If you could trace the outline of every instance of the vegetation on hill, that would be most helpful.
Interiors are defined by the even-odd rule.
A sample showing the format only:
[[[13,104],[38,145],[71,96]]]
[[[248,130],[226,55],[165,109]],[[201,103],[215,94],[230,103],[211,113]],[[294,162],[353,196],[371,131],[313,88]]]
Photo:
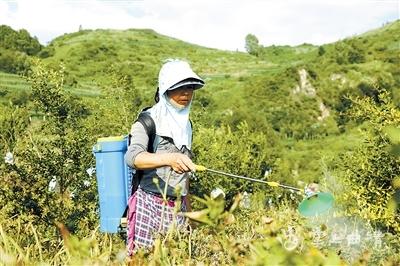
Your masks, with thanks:
[[[35,38],[31,37],[29,33],[24,29],[17,31],[13,30],[11,27],[4,25],[0,25],[0,71],[11,73],[18,73],[23,72],[29,68],[28,58],[29,56],[38,55],[42,49],[42,45],[38,41],[36,37]]]
[[[121,264],[125,262],[124,241],[117,236],[104,235],[97,231],[99,220],[96,178],[89,170],[94,166],[92,148],[99,137],[127,134],[138,112],[144,107],[152,104],[157,81],[157,73],[162,61],[168,58],[185,58],[206,81],[207,87],[196,92],[192,109],[196,163],[231,173],[280,182],[302,188],[309,182],[320,183],[321,190],[333,193],[336,200],[334,210],[324,216],[305,219],[296,210],[302,196],[291,192],[245,181],[199,173],[191,188],[193,194],[198,197],[194,202],[195,213],[191,213],[197,227],[185,233],[172,230],[157,240],[153,250],[139,252],[132,263],[175,264],[236,264],[277,265],[300,264],[341,265],[345,263],[364,265],[393,264],[400,263],[399,221],[400,105],[400,20],[370,32],[321,46],[308,45],[262,47],[254,35],[248,34],[249,53],[221,51],[189,44],[149,30],[85,30],[55,38],[49,45],[42,47],[24,30],[17,32],[6,26],[0,26],[0,59],[8,58],[7,64],[0,64],[0,153],[4,159],[0,163],[0,203],[0,262],[6,264],[34,263],[63,264]],[[226,200],[212,200],[208,196],[214,187],[221,187],[226,192]],[[244,194],[250,194],[251,204],[245,204]]]

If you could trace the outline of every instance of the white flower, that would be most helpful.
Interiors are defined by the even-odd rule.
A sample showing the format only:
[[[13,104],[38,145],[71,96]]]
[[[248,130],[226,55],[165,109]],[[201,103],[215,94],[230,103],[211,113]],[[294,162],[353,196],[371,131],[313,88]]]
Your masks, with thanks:
[[[13,155],[12,153],[8,151],[5,156],[4,158],[5,162],[6,163],[12,165],[14,164],[14,160]]]

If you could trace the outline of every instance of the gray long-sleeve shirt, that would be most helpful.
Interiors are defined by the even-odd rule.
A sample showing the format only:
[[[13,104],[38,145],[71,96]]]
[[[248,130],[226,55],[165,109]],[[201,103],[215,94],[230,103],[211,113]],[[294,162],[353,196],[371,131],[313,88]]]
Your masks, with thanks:
[[[176,196],[175,189],[179,186],[181,189],[181,195],[184,196],[188,193],[187,188],[187,184],[190,173],[177,174],[170,166],[164,166],[156,169],[144,170],[143,173],[143,178],[141,179],[140,186],[143,190],[159,194],[163,192],[167,181],[168,181],[167,194],[169,196]],[[134,168],[134,163],[137,155],[143,152],[146,152],[148,147],[149,137],[146,132],[143,125],[139,122],[137,122],[132,125],[131,132],[131,142],[125,155],[125,161],[130,167]],[[172,143],[166,139],[156,135],[153,146],[156,154],[171,153],[180,153],[179,149]],[[158,178],[158,186],[153,182],[153,178]]]

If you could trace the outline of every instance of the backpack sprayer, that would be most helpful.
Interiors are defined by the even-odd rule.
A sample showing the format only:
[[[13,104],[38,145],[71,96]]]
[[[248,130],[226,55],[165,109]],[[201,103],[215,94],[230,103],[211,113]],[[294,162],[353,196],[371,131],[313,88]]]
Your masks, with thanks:
[[[308,217],[318,215],[324,213],[328,211],[332,208],[334,201],[334,196],[330,193],[317,191],[315,187],[309,187],[304,190],[306,198],[299,203],[298,209],[301,215]],[[286,185],[273,181],[268,181],[237,175],[224,172],[207,168],[201,165],[196,165],[196,171],[202,172],[206,171],[214,174],[218,174],[230,177],[242,179],[254,182],[262,183],[267,185],[271,187],[278,187],[294,191],[303,192],[303,190],[299,188]]]

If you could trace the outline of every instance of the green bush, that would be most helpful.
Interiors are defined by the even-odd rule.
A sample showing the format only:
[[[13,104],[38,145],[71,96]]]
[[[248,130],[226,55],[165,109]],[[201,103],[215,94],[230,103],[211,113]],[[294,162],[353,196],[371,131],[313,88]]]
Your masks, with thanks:
[[[30,66],[30,61],[28,56],[24,53],[16,51],[4,49],[3,50],[0,46],[0,71],[6,72],[9,73],[20,73],[24,74],[29,70]]]
[[[247,176],[255,178],[263,178],[265,165],[273,166],[277,156],[276,152],[277,138],[273,132],[258,133],[249,131],[249,126],[245,123],[241,123],[235,131],[231,130],[230,127],[210,128],[199,128],[194,134],[194,151],[196,156],[195,160],[197,164],[201,164],[209,168],[227,172],[233,174]],[[198,179],[192,182],[191,186],[195,195],[201,196],[209,194],[213,188],[220,187],[226,191],[227,196],[230,201],[239,191],[253,191],[261,188],[268,190],[265,186],[242,180],[209,173],[198,173]]]
[[[353,152],[344,154],[342,158],[338,163],[342,170],[343,179],[348,189],[342,194],[343,202],[348,208],[348,212],[377,223],[397,233],[400,232],[399,214],[391,212],[389,206],[389,202],[395,192],[393,182],[400,174],[398,166],[400,162],[399,158],[390,152],[390,143],[384,129],[389,126],[400,127],[400,111],[393,103],[389,93],[384,90],[378,88],[379,93],[377,96],[378,101],[373,98],[352,98],[353,107],[350,111],[352,118],[368,124],[364,131],[366,138],[364,144]]]
[[[32,38],[26,29],[22,29],[18,31],[15,31],[10,27],[6,25],[0,25],[0,47],[4,47],[6,49],[14,50],[22,52],[28,55],[35,55],[41,50],[42,46],[39,42],[36,37]]]
[[[87,232],[94,229],[98,222],[97,209],[97,194],[95,180],[87,176],[86,169],[92,165],[91,144],[94,143],[92,135],[84,124],[87,113],[85,109],[78,100],[71,97],[63,91],[63,73],[49,69],[45,69],[42,65],[38,65],[33,69],[30,79],[32,86],[32,98],[42,116],[42,120],[32,120],[28,122],[26,112],[24,116],[18,115],[18,109],[12,112],[16,115],[2,121],[2,133],[8,146],[8,150],[13,153],[14,163],[1,163],[2,173],[1,202],[6,202],[9,207],[5,211],[9,217],[28,217],[37,225],[53,227],[56,221],[66,224],[74,232]],[[54,183],[55,187],[50,190],[49,183]]]

